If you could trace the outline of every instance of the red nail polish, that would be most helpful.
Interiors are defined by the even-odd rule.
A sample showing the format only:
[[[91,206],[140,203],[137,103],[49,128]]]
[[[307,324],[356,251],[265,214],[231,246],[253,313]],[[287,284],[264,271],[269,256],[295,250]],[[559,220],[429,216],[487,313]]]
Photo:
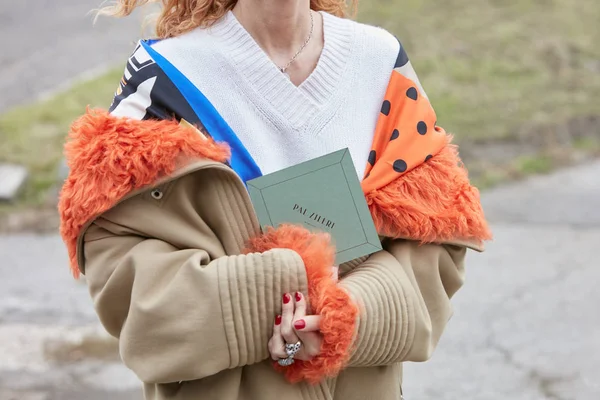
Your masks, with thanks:
[[[300,292],[296,292],[295,295],[295,300],[298,302],[302,300],[302,294]]]
[[[303,320],[299,320],[294,323],[294,328],[297,329],[304,329],[306,325],[305,321]]]
[[[275,325],[280,325],[282,320],[282,316],[281,315],[277,315],[275,319]]]
[[[291,296],[287,293],[283,295],[283,302],[284,304],[288,304],[290,302],[291,298]]]

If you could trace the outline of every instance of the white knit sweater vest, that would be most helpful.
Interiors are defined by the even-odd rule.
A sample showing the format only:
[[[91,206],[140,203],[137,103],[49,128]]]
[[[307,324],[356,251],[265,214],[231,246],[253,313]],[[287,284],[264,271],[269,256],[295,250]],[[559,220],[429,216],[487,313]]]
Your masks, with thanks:
[[[264,174],[272,172],[344,148],[349,148],[359,177],[363,176],[383,98],[399,49],[399,43],[393,36],[384,30],[322,13],[324,22],[324,48],[316,67],[310,76],[298,87],[283,75],[230,11],[219,22],[207,29],[198,29],[183,35],[156,43],[152,47],[184,74],[210,101],[241,140]]]

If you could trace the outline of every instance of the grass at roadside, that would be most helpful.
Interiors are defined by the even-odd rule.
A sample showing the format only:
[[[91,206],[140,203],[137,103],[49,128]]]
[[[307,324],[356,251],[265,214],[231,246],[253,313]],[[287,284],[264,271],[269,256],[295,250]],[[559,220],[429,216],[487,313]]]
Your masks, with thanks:
[[[600,148],[600,58],[600,3],[596,0],[522,0],[517,2],[454,0],[373,0],[361,2],[360,20],[387,28],[401,39],[436,109],[441,126],[454,133],[478,182],[484,186],[531,173],[545,172],[562,163],[562,156],[570,151],[598,153]],[[0,213],[20,207],[38,206],[45,201],[47,190],[56,183],[56,168],[61,157],[63,141],[71,121],[83,112],[86,105],[107,107],[123,69],[117,69],[90,81],[81,83],[51,99],[16,109],[0,116],[0,160],[24,164],[30,169],[31,179],[16,206],[0,206]]]
[[[0,154],[0,161],[16,163],[26,165],[30,171],[30,178],[22,195],[19,202],[19,206],[35,206],[44,202],[46,191],[57,182],[57,167],[62,155],[62,148],[70,123],[85,110],[86,104],[94,107],[101,106],[105,107],[110,103],[113,94],[122,74],[122,69],[117,69],[94,79],[76,84],[68,90],[50,99],[14,109],[0,116],[0,135],[1,139]]]
[[[397,2],[381,0],[362,2],[362,16],[364,20],[384,27],[395,33],[404,45],[439,115],[440,124],[461,136],[481,140],[519,136],[525,134],[531,126],[559,124],[571,118],[600,113],[600,45],[600,3],[596,0],[523,0],[508,2],[493,0],[403,0]]]

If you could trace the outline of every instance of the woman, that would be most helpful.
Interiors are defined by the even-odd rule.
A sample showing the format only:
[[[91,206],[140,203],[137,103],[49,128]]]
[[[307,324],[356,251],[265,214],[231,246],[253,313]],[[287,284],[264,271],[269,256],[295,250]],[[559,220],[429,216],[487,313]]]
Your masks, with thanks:
[[[354,399],[401,399],[402,362],[429,359],[451,314],[450,298],[462,284],[466,248],[479,249],[489,236],[476,189],[471,187],[447,132],[437,126],[435,115],[399,41],[383,30],[344,19],[345,5],[341,0],[165,0],[157,25],[158,40],[141,41],[129,61],[110,111],[90,110],[73,124],[66,150],[71,170],[61,195],[62,234],[69,250],[73,274],[84,273],[100,319],[108,331],[119,339],[122,361],[143,380],[146,399]],[[261,232],[244,184],[249,179],[347,147],[350,151],[385,250],[333,269],[334,251],[326,234],[312,234],[300,227],[284,226]],[[122,0],[105,12],[125,16],[147,1]]]

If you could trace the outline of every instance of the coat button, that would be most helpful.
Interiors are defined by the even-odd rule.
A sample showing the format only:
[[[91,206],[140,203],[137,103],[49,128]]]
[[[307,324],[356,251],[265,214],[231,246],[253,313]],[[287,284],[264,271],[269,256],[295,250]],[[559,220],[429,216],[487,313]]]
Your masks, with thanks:
[[[151,191],[151,195],[154,199],[158,200],[162,199],[163,195],[163,192],[159,189],[155,189]]]

